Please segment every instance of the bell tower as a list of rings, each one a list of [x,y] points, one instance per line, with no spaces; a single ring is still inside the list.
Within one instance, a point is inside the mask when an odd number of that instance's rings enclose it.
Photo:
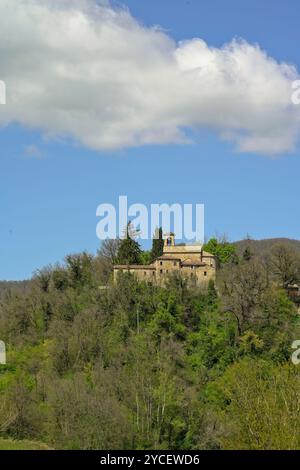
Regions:
[[[164,234],[164,246],[165,248],[173,246],[175,246],[175,235],[172,231],[171,233]]]

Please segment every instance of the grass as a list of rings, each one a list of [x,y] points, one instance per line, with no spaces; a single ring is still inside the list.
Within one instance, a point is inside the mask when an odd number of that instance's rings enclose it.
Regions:
[[[50,450],[50,448],[45,444],[37,442],[27,441],[28,440],[17,441],[9,439],[0,439],[0,451],[7,450]]]

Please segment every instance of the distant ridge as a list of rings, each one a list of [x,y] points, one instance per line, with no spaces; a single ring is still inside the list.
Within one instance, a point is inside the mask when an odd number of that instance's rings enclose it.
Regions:
[[[233,242],[232,243],[236,246],[237,252],[240,256],[242,254],[246,247],[250,247],[253,253],[262,256],[267,255],[270,251],[273,246],[277,244],[282,244],[296,251],[300,256],[300,240],[286,238],[282,237],[283,238],[273,238],[256,240],[254,239],[245,239]],[[10,290],[16,290],[21,293],[25,293],[33,284],[33,280],[31,279],[21,281],[8,281],[0,280],[0,294],[6,292]],[[177,246],[185,245],[182,243]]]
[[[281,244],[287,247],[292,249],[300,254],[300,240],[285,238],[272,238],[268,239],[264,239],[258,240],[250,239],[246,239],[234,242],[233,243],[237,249],[237,253],[240,254],[244,251],[246,247],[249,247],[253,253],[262,256],[267,255],[270,251],[274,245]]]
[[[17,291],[22,294],[26,294],[25,293],[32,284],[33,280],[26,280],[22,281],[0,281],[0,296],[11,291]]]

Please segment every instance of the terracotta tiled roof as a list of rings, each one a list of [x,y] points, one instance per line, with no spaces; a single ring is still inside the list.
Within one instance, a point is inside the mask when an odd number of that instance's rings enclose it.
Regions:
[[[142,269],[147,270],[145,269],[154,270],[156,269],[154,265],[114,265],[114,269]]]
[[[180,264],[183,266],[206,266],[207,264],[200,261],[194,260],[196,261],[184,261]]]

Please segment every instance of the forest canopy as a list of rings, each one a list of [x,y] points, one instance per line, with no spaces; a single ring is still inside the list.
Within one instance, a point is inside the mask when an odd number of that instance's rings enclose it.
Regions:
[[[7,345],[7,365],[0,367],[0,438],[37,441],[58,449],[300,449],[300,436],[298,430],[300,403],[300,369],[291,362],[291,343],[300,337],[298,306],[289,296],[288,284],[299,280],[299,254],[281,245],[275,245],[266,256],[259,256],[246,246],[241,253],[229,242],[213,239],[206,244],[220,259],[216,282],[192,289],[180,276],[169,276],[165,288],[138,281],[130,274],[120,274],[116,283],[112,282],[112,264],[120,254],[120,243],[107,243],[95,257],[86,253],[67,256],[64,264],[45,268],[36,273],[31,281],[21,285],[2,285],[0,292],[0,337]],[[131,243],[137,261],[153,260],[151,252],[147,254]],[[129,257],[128,246],[121,253]],[[154,248],[158,253],[160,248],[156,242]]]

